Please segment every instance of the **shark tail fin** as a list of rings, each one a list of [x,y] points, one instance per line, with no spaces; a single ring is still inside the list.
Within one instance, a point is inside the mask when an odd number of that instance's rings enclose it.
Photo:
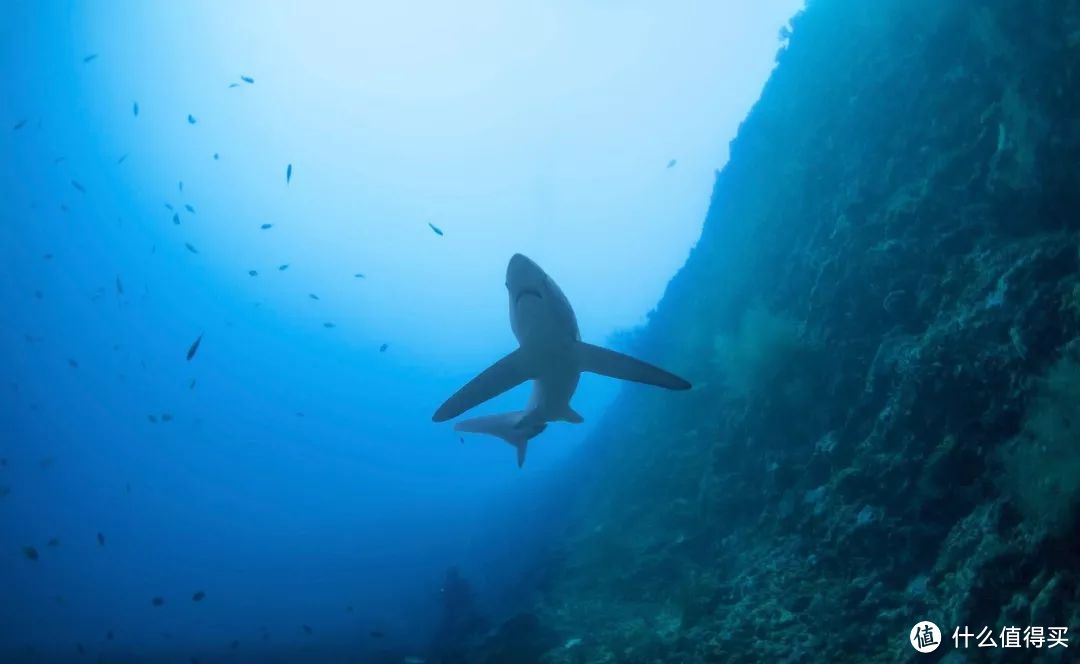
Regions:
[[[491,435],[499,438],[516,448],[518,467],[522,466],[525,460],[527,443],[529,439],[543,431],[546,427],[546,423],[532,424],[523,422],[524,410],[472,418],[455,423],[454,431]]]
[[[578,363],[580,370],[629,381],[647,384],[674,390],[690,390],[691,384],[682,378],[655,366],[616,351],[578,341],[577,346]]]

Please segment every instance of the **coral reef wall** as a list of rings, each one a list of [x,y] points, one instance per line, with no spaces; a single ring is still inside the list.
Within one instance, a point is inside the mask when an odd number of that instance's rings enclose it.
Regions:
[[[933,619],[949,637],[955,626],[1064,625],[1080,628],[1080,272],[1080,3],[1069,0],[813,0],[795,20],[774,74],[732,145],[730,163],[719,173],[702,237],[631,350],[693,378],[695,390],[682,395],[629,386],[580,460],[584,468],[571,529],[528,615],[477,647],[470,661],[558,662],[901,661],[914,655],[907,636],[917,619]],[[963,657],[990,658],[991,652],[970,649]]]

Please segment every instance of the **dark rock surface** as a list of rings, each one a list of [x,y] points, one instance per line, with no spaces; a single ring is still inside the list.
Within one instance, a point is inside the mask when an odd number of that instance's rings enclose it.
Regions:
[[[694,391],[679,395],[627,387],[584,454],[573,526],[528,614],[506,629],[526,631],[546,664],[600,662],[904,661],[916,655],[906,639],[917,619],[934,620],[947,641],[932,657],[1065,661],[1057,651],[952,650],[953,627],[1069,626],[1075,653],[1080,619],[1080,182],[1080,3],[1066,0],[813,0],[797,20],[773,76],[732,146],[730,163],[719,174],[701,240],[650,319],[626,348],[693,379]],[[504,630],[469,660],[507,662]]]

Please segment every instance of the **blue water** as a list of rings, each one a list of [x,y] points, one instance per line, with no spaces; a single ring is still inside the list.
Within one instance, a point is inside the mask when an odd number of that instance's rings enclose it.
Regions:
[[[559,538],[581,451],[619,386],[586,376],[573,403],[587,424],[549,426],[518,470],[511,447],[430,422],[432,410],[471,376],[513,348],[502,276],[508,257],[519,250],[537,260],[571,297],[587,340],[599,342],[644,322],[696,238],[724,147],[768,76],[780,27],[798,4],[777,2],[762,10],[721,10],[698,2],[669,7],[472,4],[451,9],[432,3],[391,9],[330,5],[315,11],[242,5],[27,3],[6,8],[0,43],[0,195],[2,402],[0,409],[0,656],[18,661],[74,661],[78,648],[105,661],[371,661],[423,655],[443,613],[440,592],[447,568],[458,565],[482,612],[493,624],[524,600]],[[482,413],[521,407],[524,386],[484,406]]]

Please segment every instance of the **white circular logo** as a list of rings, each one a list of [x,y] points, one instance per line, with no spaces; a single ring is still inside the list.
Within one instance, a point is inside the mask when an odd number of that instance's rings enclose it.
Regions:
[[[941,631],[935,623],[928,621],[921,621],[912,628],[909,639],[914,649],[921,653],[930,653],[937,649],[941,643]]]

